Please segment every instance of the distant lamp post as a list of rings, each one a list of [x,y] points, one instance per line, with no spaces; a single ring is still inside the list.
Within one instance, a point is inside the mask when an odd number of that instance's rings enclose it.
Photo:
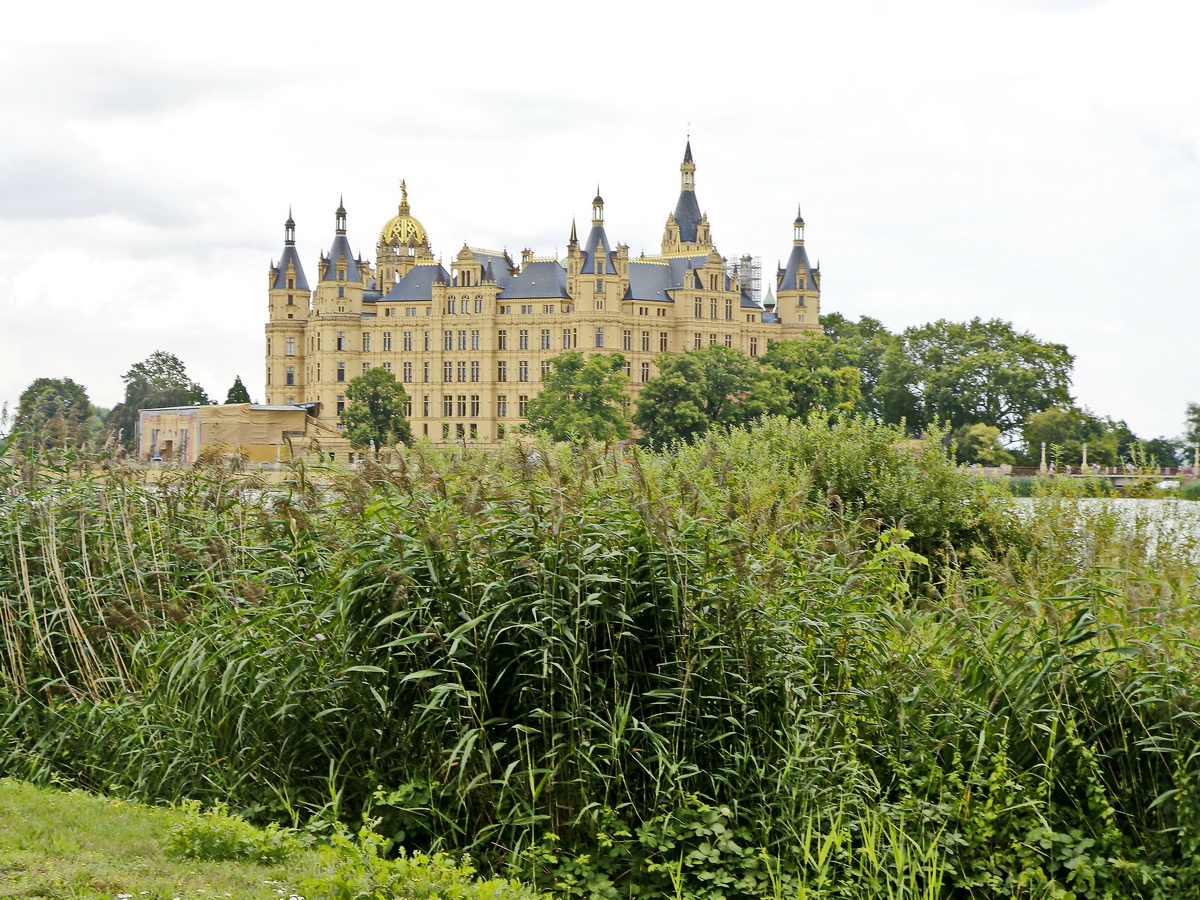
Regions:
[[[1081,471],[1086,470],[1088,466],[1087,455],[1087,443],[1083,441],[1082,446],[1082,456]]]
[[[1047,470],[1046,453],[1046,442],[1042,441],[1041,445],[1040,472],[1044,474]]]

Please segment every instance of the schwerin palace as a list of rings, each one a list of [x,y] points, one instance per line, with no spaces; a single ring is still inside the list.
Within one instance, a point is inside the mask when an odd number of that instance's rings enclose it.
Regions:
[[[353,252],[348,238],[346,210],[338,207],[331,249],[318,259],[315,291],[309,284],[295,245],[295,222],[288,216],[282,256],[269,273],[269,322],[266,328],[266,403],[306,405],[320,424],[338,430],[347,383],[373,366],[383,366],[402,383],[410,399],[409,418],[415,439],[494,442],[521,429],[528,401],[536,395],[554,357],[564,351],[621,352],[626,357],[631,400],[656,372],[658,355],[716,344],[737,348],[752,356],[765,352],[768,341],[819,333],[820,272],[810,265],[804,246],[804,220],[795,218],[792,250],[764,304],[758,300],[747,272],[749,257],[731,265],[715,250],[707,215],[701,213],[695,191],[695,167],[689,142],[681,166],[681,188],[675,210],[667,219],[659,255],[630,258],[627,245],[611,245],[605,229],[603,199],[594,198],[590,231],[582,242],[573,223],[565,259],[543,258],[524,250],[519,265],[505,253],[462,247],[448,270],[434,257],[426,230],[411,213],[404,187],[398,213],[380,231],[374,266]]]

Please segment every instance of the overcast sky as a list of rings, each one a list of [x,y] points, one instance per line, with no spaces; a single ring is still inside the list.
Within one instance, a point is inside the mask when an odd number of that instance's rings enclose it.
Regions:
[[[222,399],[237,373],[261,400],[267,268],[282,248],[282,223],[293,206],[299,248],[310,279],[333,234],[333,213],[344,192],[352,248],[372,257],[380,227],[396,211],[401,177],[437,252],[450,259],[462,245],[562,254],[573,215],[586,223],[597,182],[604,196],[609,237],[653,253],[678,193],[678,166],[690,127],[700,203],[723,255],[759,254],[769,272],[788,251],[797,202],[802,202],[810,256],[822,262],[823,312],[874,316],[893,330],[938,319],[1001,318],[1075,353],[1074,392],[1080,404],[1127,422],[1142,437],[1179,434],[1186,403],[1200,401],[1197,379],[1200,310],[1193,271],[1200,239],[1200,56],[1194,47],[1200,7],[1182,0],[945,0],[665,4],[461,3],[86,3],[70,1],[7,9],[0,39],[0,400],[11,404],[36,377],[73,377],[103,406],[122,399],[121,373],[157,349],[175,352],[212,397]]]

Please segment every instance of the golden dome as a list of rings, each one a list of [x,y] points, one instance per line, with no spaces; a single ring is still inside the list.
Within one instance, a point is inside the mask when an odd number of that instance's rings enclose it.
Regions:
[[[397,215],[387,222],[380,233],[380,244],[387,246],[401,246],[410,244],[423,245],[427,243],[427,236],[424,226],[415,218],[410,215],[405,182],[401,181],[402,198]]]

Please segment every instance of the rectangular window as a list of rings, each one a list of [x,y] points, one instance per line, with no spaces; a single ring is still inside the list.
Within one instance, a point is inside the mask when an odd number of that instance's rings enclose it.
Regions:
[[[643,352],[650,352],[650,332],[646,330],[641,331],[640,343],[640,347]]]
[[[412,383],[413,372],[412,362],[403,362],[403,383]]]
[[[546,350],[551,349],[551,333],[550,329],[541,329],[541,349]]]
[[[695,333],[694,338],[693,345],[695,349],[700,349],[702,346],[702,333]]]
[[[703,312],[702,299],[697,296],[694,301],[694,316],[698,318],[701,317]]]
[[[430,382],[431,378],[430,368],[430,364],[427,360],[423,365],[423,381],[426,383]]]
[[[411,352],[413,348],[412,335],[412,331],[405,331],[403,334],[402,344],[404,352]]]
[[[458,350],[467,350],[467,330],[463,329],[458,331]]]
[[[286,379],[285,383],[290,386],[295,384],[295,368],[290,366],[286,370]]]
[[[529,399],[527,395],[519,395],[518,400],[518,415],[522,417],[526,416],[527,411],[528,399]]]
[[[479,382],[481,379],[481,366],[480,362],[476,360],[471,362],[471,382]]]
[[[447,301],[447,310],[446,310],[448,314],[454,314],[456,311],[456,301],[452,299]]]
[[[733,345],[732,340],[732,335],[727,333],[724,337],[724,345],[727,347],[732,348]]]
[[[453,416],[453,404],[454,400],[453,395],[445,394],[443,396],[443,417],[447,418]]]
[[[457,415],[460,417],[466,417],[467,411],[467,395],[458,395],[457,400]]]
[[[749,342],[749,356],[758,356],[758,341],[757,337],[750,337]]]
[[[371,333],[362,333],[362,348],[363,352],[371,352]]]
[[[565,328],[562,333],[562,349],[570,349],[571,343],[571,329]]]
[[[709,345],[717,345],[717,334],[709,334]]]
[[[344,395],[338,395],[336,398],[336,412],[339,414],[343,412],[345,408],[345,399]]]
[[[507,382],[507,361],[497,361],[497,381],[502,382]]]
[[[528,329],[521,329],[519,332],[519,345],[518,349],[523,350],[529,349],[529,333]]]
[[[413,402],[411,397],[406,400],[405,415],[406,418],[411,419],[413,411]]]
[[[641,373],[641,383],[646,383],[650,377],[650,362],[643,362],[641,365],[640,375]]]
[[[507,329],[500,329],[497,333],[497,348],[500,350],[507,350]]]
[[[469,424],[469,438],[473,440],[478,438],[478,424],[473,422]]]
[[[480,395],[476,394],[470,396],[470,408],[469,415],[472,417],[478,417],[480,413]]]
[[[286,340],[286,344],[285,355],[290,357],[295,355],[295,337],[288,337]]]
[[[392,372],[392,362],[384,362],[383,365],[384,370],[390,373]]]
[[[731,299],[725,299],[725,320],[733,320],[733,305]]]
[[[449,361],[445,361],[443,364],[443,382],[453,382],[453,363]]]
[[[659,352],[665,352],[668,350],[668,332],[660,332],[659,339]]]
[[[457,380],[460,382],[466,382],[467,378],[467,365],[466,361],[458,361],[457,366]]]
[[[622,332],[622,350],[627,351],[631,351],[631,331],[625,328]]]
[[[424,350],[429,351],[431,347],[431,336],[429,331],[424,331]]]
[[[448,351],[453,349],[453,341],[454,333],[450,330],[444,330],[443,349]]]
[[[482,313],[483,309],[483,302],[482,298],[476,298],[475,303],[475,313]]]
[[[460,441],[464,439],[465,435],[465,429],[463,423],[456,423],[455,426],[456,439]]]
[[[604,340],[605,336],[603,327],[596,327],[595,331],[594,346],[597,348],[604,348]]]
[[[345,332],[338,331],[336,338],[336,351],[346,351],[346,341]]]
[[[430,414],[430,395],[423,395],[423,417],[428,418]]]
[[[362,363],[362,372],[365,373],[370,370],[372,364],[368,363]]]
[[[383,332],[383,350],[389,353],[392,349],[392,332]]]
[[[529,366],[528,361],[521,360],[518,365],[519,369],[518,380],[521,382],[529,382]]]
[[[546,381],[551,369],[551,364],[549,360],[541,360],[541,381]]]
[[[450,427],[451,427],[449,423],[443,423],[442,428],[442,436],[443,440],[449,440],[450,434]]]
[[[471,350],[476,351],[481,350],[481,344],[480,329],[473,329],[471,332]]]
[[[710,318],[715,319],[717,318],[717,302],[716,298],[710,298]]]
[[[497,395],[496,402],[496,413],[497,417],[506,417],[508,412],[507,395]]]
[[[336,371],[336,382],[345,382],[345,367],[344,363],[338,363]]]

